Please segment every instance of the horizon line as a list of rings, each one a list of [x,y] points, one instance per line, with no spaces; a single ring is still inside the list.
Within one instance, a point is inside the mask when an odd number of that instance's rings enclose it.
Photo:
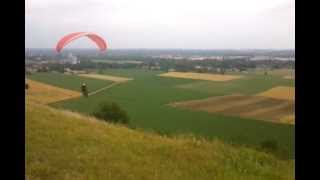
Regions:
[[[295,50],[295,48],[107,48],[110,50]],[[74,50],[81,49],[90,50],[94,50],[97,48],[68,48],[65,50]],[[46,48],[32,47],[25,47],[25,49],[52,49],[54,50],[56,48],[52,48],[44,47]]]

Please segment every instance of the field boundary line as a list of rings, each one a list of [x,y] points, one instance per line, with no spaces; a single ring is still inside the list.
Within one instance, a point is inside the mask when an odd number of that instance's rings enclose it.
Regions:
[[[99,89],[88,94],[88,96],[91,96],[105,90],[110,88],[118,84],[120,84],[120,82],[114,82],[105,87]]]

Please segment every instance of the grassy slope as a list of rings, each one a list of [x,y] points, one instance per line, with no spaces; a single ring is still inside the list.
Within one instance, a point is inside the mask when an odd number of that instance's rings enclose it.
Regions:
[[[32,80],[43,82],[59,87],[73,90],[78,91],[80,91],[81,84],[84,82],[86,83],[88,88],[89,92],[99,89],[108,85],[112,83],[111,81],[101,80],[94,79],[90,78],[81,77],[76,75],[69,75],[58,73],[37,73],[27,76]]]
[[[146,129],[150,129],[168,134],[175,133],[192,133],[198,136],[204,136],[210,138],[218,137],[229,142],[252,145],[256,146],[266,140],[273,140],[277,142],[279,147],[277,154],[286,157],[294,158],[294,132],[295,130],[293,125],[278,124],[235,117],[229,117],[201,112],[194,112],[177,108],[166,106],[168,102],[204,98],[214,95],[228,94],[237,92],[247,94],[259,92],[268,89],[275,85],[293,82],[286,80],[282,80],[276,77],[265,77],[253,75],[243,79],[228,83],[218,83],[210,82],[210,87],[190,89],[176,88],[181,85],[196,83],[203,83],[200,81],[158,77],[159,72],[146,71],[142,70],[107,70],[107,74],[125,76],[134,78],[134,80],[124,84],[119,85],[97,95],[87,98],[81,98],[55,104],[55,107],[60,107],[82,112],[89,113],[93,111],[99,102],[104,101],[114,101],[120,104],[128,113],[131,119],[131,126],[134,126]],[[212,90],[201,91],[207,88]]]
[[[237,147],[225,144],[217,140],[209,141],[196,139],[191,136],[170,138],[165,137],[154,134],[110,124],[77,114],[53,109],[48,107],[27,102],[26,111],[26,174],[29,179],[81,179],[172,179],[273,179],[294,179],[294,161],[286,161],[280,160],[271,155],[244,147]]]

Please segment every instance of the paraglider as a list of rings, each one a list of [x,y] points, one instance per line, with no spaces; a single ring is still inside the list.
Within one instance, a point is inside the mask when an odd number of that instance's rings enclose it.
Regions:
[[[88,93],[86,84],[84,83],[82,83],[81,88],[81,90],[84,96],[87,97],[88,97]]]
[[[68,44],[73,41],[81,37],[85,36],[89,38],[91,40],[97,45],[100,50],[101,51],[105,51],[107,47],[107,45],[104,39],[100,36],[94,33],[86,32],[74,32],[76,33],[72,33],[68,34],[60,39],[57,44],[56,47],[56,51],[59,52]]]

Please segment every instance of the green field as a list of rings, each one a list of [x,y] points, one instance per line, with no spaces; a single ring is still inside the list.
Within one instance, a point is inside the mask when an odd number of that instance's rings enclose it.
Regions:
[[[167,134],[190,133],[211,139],[217,137],[228,142],[238,144],[243,144],[253,146],[259,146],[260,143],[267,140],[272,140],[277,142],[279,147],[277,153],[285,157],[294,158],[294,148],[295,130],[294,125],[278,124],[248,119],[244,119],[219,115],[215,115],[204,112],[197,112],[170,107],[167,104],[174,101],[178,101],[205,98],[217,95],[225,95],[233,93],[240,93],[248,95],[257,93],[279,85],[294,86],[294,81],[284,79],[278,76],[269,76],[248,74],[245,78],[226,82],[212,82],[181,79],[167,78],[156,76],[161,72],[157,71],[137,70],[106,70],[105,74],[135,78],[132,81],[119,85],[88,98],[79,98],[53,104],[54,107],[64,108],[85,113],[91,113],[100,101],[112,101],[116,102],[126,110],[131,120],[130,126],[141,128]],[[37,74],[30,76],[30,79],[36,80],[70,89],[79,90],[78,81],[89,80],[82,77],[78,77],[74,79],[65,75],[56,75],[48,74]],[[100,80],[96,80],[94,85],[88,84],[89,90],[102,84]],[[68,77],[68,81],[61,82],[57,79],[63,79]]]
[[[227,95],[233,93],[241,93],[245,95],[250,95],[258,93],[266,90],[272,87],[280,85],[285,86],[293,86],[295,85],[293,80],[284,79],[282,78],[283,77],[267,75],[269,76],[262,75],[250,74],[246,74],[244,78],[237,80],[226,82],[216,82],[216,83],[205,81],[200,81],[179,85],[178,87],[186,89],[191,89],[189,90],[200,92],[204,92],[208,93],[212,95]]]

